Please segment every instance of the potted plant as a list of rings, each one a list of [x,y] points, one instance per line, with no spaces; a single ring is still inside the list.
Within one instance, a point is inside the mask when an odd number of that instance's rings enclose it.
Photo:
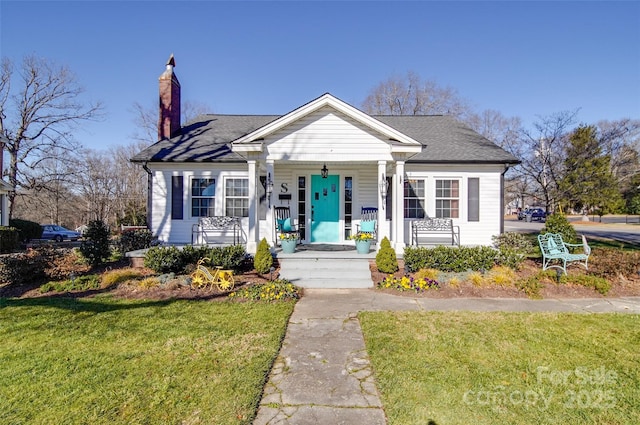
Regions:
[[[298,242],[298,233],[279,233],[279,237],[283,253],[294,253],[296,246]]]
[[[365,232],[359,232],[350,236],[350,239],[354,240],[355,242],[357,252],[361,254],[365,254],[369,253],[371,243],[373,239],[373,234]]]

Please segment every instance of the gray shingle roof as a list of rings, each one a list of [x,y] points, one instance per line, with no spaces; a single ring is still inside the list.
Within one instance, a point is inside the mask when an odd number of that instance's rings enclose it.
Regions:
[[[275,115],[203,115],[183,127],[180,135],[159,141],[131,158],[133,162],[232,162],[246,162],[241,156],[232,152],[230,148],[230,142],[259,128],[281,116]]]
[[[520,162],[517,158],[465,125],[451,117],[445,116],[375,116],[373,117],[427,146],[418,154],[412,157],[408,162],[437,163],[508,163],[512,164]]]
[[[134,156],[131,161],[138,162],[245,162],[241,156],[230,151],[231,142],[279,118],[279,115],[204,115],[183,127],[180,135],[158,142]],[[442,116],[372,116],[385,124],[403,133],[426,146],[421,153],[411,158],[408,162],[437,163],[517,163],[518,159],[482,136],[450,117]]]

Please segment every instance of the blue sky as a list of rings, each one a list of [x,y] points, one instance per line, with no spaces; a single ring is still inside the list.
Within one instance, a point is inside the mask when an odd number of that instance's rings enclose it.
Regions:
[[[331,2],[115,1],[0,1],[0,53],[18,62],[28,53],[46,57],[72,69],[85,89],[87,98],[105,103],[105,116],[102,122],[83,125],[76,138],[86,146],[97,149],[130,143],[134,128],[133,102],[156,108],[159,77],[170,54],[174,53],[183,99],[208,105],[211,112],[235,114],[284,114],[328,91],[357,108],[375,85],[393,75],[401,75],[412,69],[422,77],[453,88],[477,110],[497,109],[507,116],[519,116],[528,126],[541,115],[580,108],[579,121],[592,124],[602,119],[640,118],[640,2],[398,2],[335,1]]]

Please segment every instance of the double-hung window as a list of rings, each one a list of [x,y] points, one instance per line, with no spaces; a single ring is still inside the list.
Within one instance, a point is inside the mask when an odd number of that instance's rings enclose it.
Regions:
[[[216,183],[214,178],[193,178],[191,181],[191,208],[193,217],[207,217],[215,215],[215,199]]]
[[[404,218],[425,218],[425,180],[405,180],[404,185]]]
[[[459,218],[459,180],[436,180],[436,195],[435,199],[436,215],[437,218]]]
[[[225,181],[225,215],[233,217],[248,217],[249,213],[249,182],[247,178],[227,178]]]

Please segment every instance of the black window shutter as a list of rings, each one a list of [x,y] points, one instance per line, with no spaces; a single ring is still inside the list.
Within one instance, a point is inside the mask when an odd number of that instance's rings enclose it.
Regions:
[[[183,176],[172,176],[171,204],[171,218],[174,220],[183,220]]]
[[[480,221],[479,214],[479,208],[480,204],[479,195],[479,178],[468,178],[468,221],[473,221],[475,222]]]

